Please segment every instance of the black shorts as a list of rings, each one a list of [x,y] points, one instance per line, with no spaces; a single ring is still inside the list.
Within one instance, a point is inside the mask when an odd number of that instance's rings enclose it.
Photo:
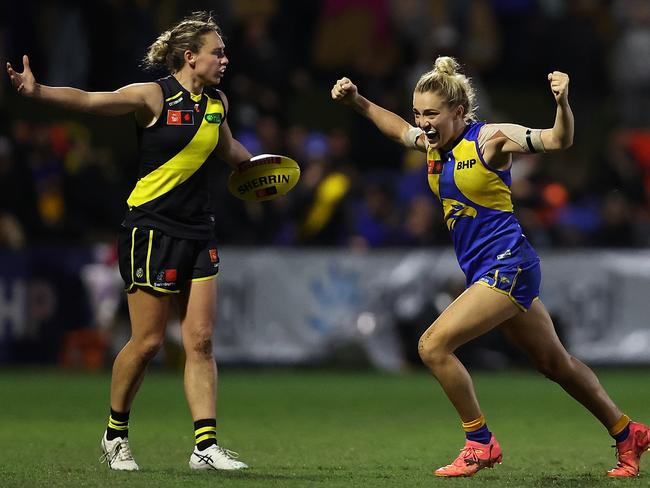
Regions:
[[[157,230],[137,227],[133,228],[122,227],[119,235],[118,244],[119,266],[121,275],[126,285],[126,291],[131,291],[135,286],[147,287],[166,293],[179,293],[184,285],[189,281],[201,281],[214,278],[219,272],[219,258],[215,239],[202,240],[178,238],[169,236]]]

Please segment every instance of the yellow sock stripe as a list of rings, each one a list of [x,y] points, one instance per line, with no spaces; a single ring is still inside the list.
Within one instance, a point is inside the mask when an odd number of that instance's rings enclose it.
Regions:
[[[462,422],[462,426],[465,432],[472,432],[478,430],[483,427],[486,423],[485,418],[482,414],[480,417],[472,421],[468,422]]]
[[[127,430],[128,428],[128,421],[126,422],[117,422],[112,419],[109,419],[108,423],[108,427],[115,430]]]
[[[613,436],[617,435],[621,432],[627,427],[631,420],[627,415],[623,414],[616,424],[609,429],[609,434]]]
[[[208,439],[216,439],[216,432],[211,432],[213,433],[207,433],[202,435],[198,437],[196,437],[196,439],[195,443],[197,444],[202,441]]]
[[[212,432],[216,434],[216,427],[212,426],[205,426],[207,427],[202,427],[198,429],[195,430],[195,436],[198,436],[204,433]]]

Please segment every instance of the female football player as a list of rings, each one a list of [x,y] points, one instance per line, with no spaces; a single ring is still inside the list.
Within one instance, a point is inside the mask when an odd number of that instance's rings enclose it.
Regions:
[[[453,353],[459,346],[497,327],[515,344],[528,354],[539,371],[556,382],[595,416],[615,439],[618,458],[618,465],[606,474],[613,477],[638,476],[640,455],[650,447],[650,429],[624,415],[610,398],[590,369],[567,352],[559,340],[548,312],[538,297],[541,276],[539,258],[525,237],[513,213],[510,189],[511,153],[558,151],[570,147],[573,139],[574,119],[568,100],[569,76],[556,70],[547,76],[556,105],[556,117],[551,129],[532,129],[514,124],[492,124],[477,121],[475,117],[475,94],[472,86],[452,57],[438,57],[432,70],[422,75],[415,87],[413,97],[414,126],[363,97],[349,78],[343,77],[333,85],[331,96],[371,120],[384,135],[407,147],[427,153],[429,185],[442,204],[445,222],[451,234],[459,263],[466,277],[467,288],[440,316],[421,337],[419,344],[420,357],[437,379],[459,415],[466,434],[466,442],[458,457],[450,464],[434,470],[436,475],[446,477],[471,476],[481,469],[502,462],[502,451],[495,437],[489,430],[468,372]]]
[[[102,115],[133,114],[138,126],[139,156],[139,177],[127,201],[128,210],[119,235],[120,272],[126,284],[132,332],[130,339],[115,359],[112,375],[108,426],[101,440],[103,458],[113,470],[138,470],[128,443],[129,412],[145,373],[146,366],[162,345],[171,308],[177,307],[181,322],[182,340],[186,356],[184,376],[185,393],[194,423],[196,443],[188,464],[193,469],[237,470],[248,467],[234,453],[219,446],[216,439],[216,388],[217,372],[212,345],[219,261],[214,232],[214,217],[210,209],[206,160],[213,153],[231,166],[249,159],[251,155],[232,135],[227,122],[228,102],[224,93],[214,87],[221,82],[229,62],[219,27],[207,12],[197,12],[184,19],[158,37],[148,50],[145,60],[147,67],[166,67],[171,75],[153,82],[132,84],[111,92],[88,92],[74,88],[45,86],[36,82],[27,55],[23,56],[23,72],[18,72],[7,62],[7,70],[13,87],[22,95],[74,110]]]

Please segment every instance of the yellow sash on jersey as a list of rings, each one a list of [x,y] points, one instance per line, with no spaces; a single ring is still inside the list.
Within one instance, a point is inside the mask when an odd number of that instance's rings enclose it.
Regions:
[[[172,158],[148,174],[138,180],[134,189],[127,200],[128,207],[140,206],[161,196],[170,191],[187,180],[201,167],[218,143],[220,123],[209,122],[204,115],[201,121],[201,125],[189,143]],[[225,113],[222,101],[208,97],[205,114],[221,113],[221,121]]]

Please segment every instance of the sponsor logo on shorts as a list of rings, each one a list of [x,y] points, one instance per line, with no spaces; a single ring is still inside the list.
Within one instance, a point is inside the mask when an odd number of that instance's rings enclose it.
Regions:
[[[506,250],[506,251],[502,253],[497,255],[496,259],[499,260],[501,260],[512,256],[511,250],[509,249]]]
[[[177,269],[164,269],[156,273],[155,280],[153,286],[161,288],[169,288],[175,286],[177,277]]]
[[[210,259],[212,263],[215,263],[219,261],[218,252],[216,248],[212,249],[209,249],[209,253]]]

